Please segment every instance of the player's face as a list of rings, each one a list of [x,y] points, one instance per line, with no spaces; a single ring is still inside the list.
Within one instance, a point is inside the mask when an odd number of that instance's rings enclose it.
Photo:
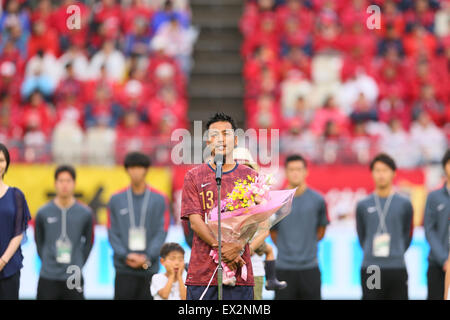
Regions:
[[[75,187],[75,182],[71,175],[67,172],[60,172],[55,182],[55,186],[56,194],[57,196],[67,198],[65,197],[70,197],[74,195]]]
[[[213,157],[217,154],[223,154],[225,157],[227,162],[232,161],[233,157],[233,151],[237,143],[237,137],[234,133],[231,123],[223,121],[219,121],[221,122],[216,122],[210,125],[208,132],[208,140],[207,144],[211,147],[211,153]]]
[[[286,177],[288,181],[289,184],[293,186],[297,186],[303,184],[305,181],[307,174],[307,169],[305,166],[303,161],[297,160],[299,161],[291,161],[287,164],[286,169]]]
[[[1,179],[6,170],[7,163],[6,158],[3,152],[1,150],[0,152],[0,179]]]
[[[395,176],[395,171],[393,170],[387,165],[382,162],[376,162],[373,167],[372,174],[373,180],[374,178],[375,186],[378,188],[384,188],[389,187],[392,183]]]
[[[139,184],[145,181],[146,176],[148,172],[148,168],[142,167],[136,166],[138,167],[131,167],[127,168],[127,172],[130,177],[131,183],[134,184]]]

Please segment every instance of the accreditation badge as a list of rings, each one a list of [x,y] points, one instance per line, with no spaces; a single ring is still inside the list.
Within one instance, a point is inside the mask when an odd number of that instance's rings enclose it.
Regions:
[[[146,248],[146,229],[143,227],[133,227],[129,229],[129,240],[128,245],[130,250],[133,251],[144,251]]]
[[[71,262],[71,258],[72,246],[70,241],[67,237],[63,239],[58,239],[56,242],[56,260],[58,263],[65,264],[70,264]]]
[[[390,237],[389,233],[383,233],[375,235],[373,242],[373,256],[378,257],[388,257],[390,252]]]

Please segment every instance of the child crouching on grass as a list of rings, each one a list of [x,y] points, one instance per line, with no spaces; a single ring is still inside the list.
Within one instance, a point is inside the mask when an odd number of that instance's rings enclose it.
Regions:
[[[160,261],[167,271],[164,273],[160,273],[156,274],[152,277],[150,290],[154,300],[186,300],[186,288],[185,284],[186,276],[184,260],[184,250],[178,243],[166,243],[161,247],[160,254]]]

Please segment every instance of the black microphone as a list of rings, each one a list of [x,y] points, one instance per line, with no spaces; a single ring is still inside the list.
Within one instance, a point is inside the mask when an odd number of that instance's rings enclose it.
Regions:
[[[214,163],[216,166],[216,181],[219,186],[221,184],[222,174],[222,168],[224,159],[223,154],[216,154],[214,158]]]

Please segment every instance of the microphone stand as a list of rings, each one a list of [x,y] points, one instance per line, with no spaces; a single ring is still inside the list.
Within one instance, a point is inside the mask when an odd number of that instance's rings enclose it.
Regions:
[[[223,160],[220,156],[216,156],[214,161],[216,165],[216,180],[218,192],[218,257],[218,301],[222,300],[223,288],[223,277],[222,258],[221,253],[222,255],[222,244],[221,221],[221,188],[222,172]]]
[[[221,180],[217,179],[218,197],[218,257],[219,255],[218,262],[218,300],[222,300],[222,295],[223,283],[222,285],[223,277],[222,258],[221,253],[222,255],[222,245],[221,224]]]

